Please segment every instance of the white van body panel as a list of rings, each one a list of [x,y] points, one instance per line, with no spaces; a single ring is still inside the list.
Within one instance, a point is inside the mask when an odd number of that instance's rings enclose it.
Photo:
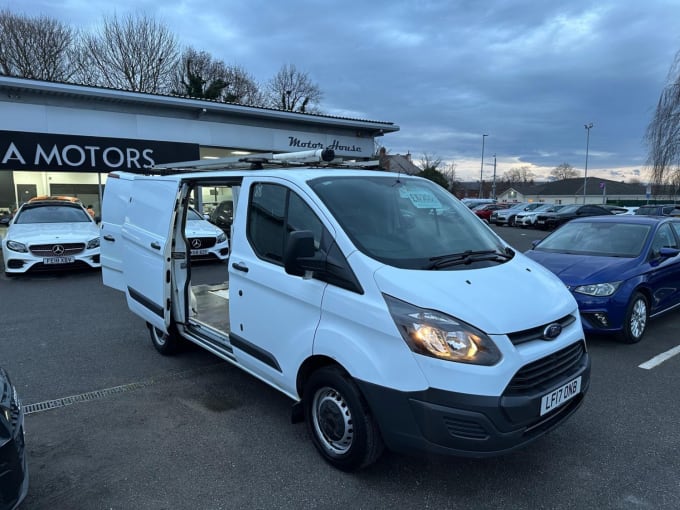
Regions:
[[[512,259],[503,264],[481,269],[468,270],[462,269],[439,271],[408,270],[385,266],[375,272],[375,281],[382,292],[420,307],[440,311],[468,323],[488,334],[506,334],[527,329],[551,322],[575,311],[577,307],[576,301],[569,292],[564,292],[564,284],[555,276],[520,253],[516,253]],[[550,306],[543,305],[550,302]]]
[[[132,187],[128,211],[121,229],[123,277],[124,275],[126,297],[130,310],[161,330],[166,331],[170,321],[170,311],[167,305],[170,295],[171,284],[169,275],[175,208],[178,192],[178,182],[171,180],[164,180],[149,178],[138,178]]]
[[[123,272],[122,254],[123,250],[121,231],[127,213],[132,185],[135,177],[131,174],[119,174],[114,175],[107,180],[105,198],[102,204],[101,241],[101,259],[103,284],[124,292],[126,287]]]
[[[267,380],[286,394],[297,395],[296,374],[305,359],[311,356],[315,332],[320,319],[322,297],[327,284],[317,279],[303,279],[286,273],[283,267],[260,259],[253,251],[244,228],[233,229],[232,248],[229,266],[229,283],[230,291],[229,310],[231,321],[231,343],[237,360],[246,368]],[[256,179],[258,183],[284,184],[301,195],[301,190],[280,179],[263,177]],[[246,225],[246,207],[236,207],[233,224]],[[254,179],[244,178],[241,189],[248,190]]]

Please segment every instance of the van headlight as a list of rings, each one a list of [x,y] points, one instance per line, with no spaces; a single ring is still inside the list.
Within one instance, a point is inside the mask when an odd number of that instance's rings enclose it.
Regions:
[[[7,248],[13,251],[24,253],[25,253],[29,252],[25,244],[16,241],[8,240],[7,239],[6,244]]]
[[[87,249],[91,249],[96,248],[100,246],[100,240],[99,236],[88,241],[86,248]]]
[[[413,352],[445,360],[480,365],[490,366],[500,362],[501,354],[494,342],[484,333],[466,323],[455,318],[434,310],[424,309],[397,299],[387,295],[383,294],[385,300],[392,317],[400,333]]]

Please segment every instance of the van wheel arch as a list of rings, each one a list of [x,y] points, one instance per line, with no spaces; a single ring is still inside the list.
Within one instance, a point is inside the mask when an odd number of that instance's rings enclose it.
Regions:
[[[324,459],[333,466],[344,471],[354,471],[374,463],[384,451],[384,445],[377,421],[374,417],[366,400],[351,376],[338,363],[330,363],[317,367],[304,382],[302,393],[302,403],[308,431],[316,448]]]

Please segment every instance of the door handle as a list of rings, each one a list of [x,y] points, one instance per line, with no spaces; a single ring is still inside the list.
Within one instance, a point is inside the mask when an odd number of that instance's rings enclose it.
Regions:
[[[232,266],[235,269],[246,273],[249,271],[248,267],[240,263],[233,263]]]
[[[103,236],[103,238],[104,240],[112,242],[115,242],[115,238],[111,235],[107,235],[109,234]]]
[[[157,242],[152,242],[150,245],[152,249],[160,250],[161,248],[160,244]]]

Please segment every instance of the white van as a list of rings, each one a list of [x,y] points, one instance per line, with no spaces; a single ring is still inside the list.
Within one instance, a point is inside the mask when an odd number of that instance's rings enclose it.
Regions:
[[[478,457],[496,455],[523,446],[564,421],[579,407],[589,386],[590,364],[576,302],[558,278],[507,245],[456,198],[437,185],[423,178],[359,169],[299,168],[291,169],[229,170],[142,176],[114,171],[107,181],[103,203],[101,254],[104,284],[124,292],[130,309],[147,322],[154,347],[163,354],[170,354],[188,339],[276,388],[293,400],[292,420],[306,422],[314,444],[325,459],[338,468],[352,471],[376,460],[386,445],[390,450]],[[192,285],[192,263],[184,227],[191,204],[207,186],[233,198],[233,215],[229,261],[221,282],[210,285]]]

